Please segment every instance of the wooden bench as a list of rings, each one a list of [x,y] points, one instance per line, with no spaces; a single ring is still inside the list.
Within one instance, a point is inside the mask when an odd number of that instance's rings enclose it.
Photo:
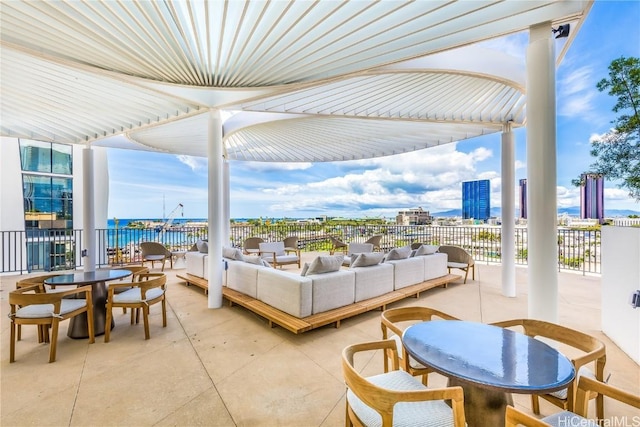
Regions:
[[[266,319],[271,327],[278,325],[296,334],[304,332],[330,324],[335,324],[336,328],[340,326],[340,321],[375,309],[385,309],[386,305],[408,297],[419,296],[419,293],[438,286],[446,287],[450,283],[463,277],[459,275],[448,274],[444,276],[433,279],[402,289],[349,305],[302,318],[295,317],[247,295],[224,286],[222,290],[224,298],[228,300],[230,305],[237,304],[253,312]],[[207,280],[188,274],[176,276],[185,281],[187,286],[194,285],[203,289],[206,295],[208,291]]]

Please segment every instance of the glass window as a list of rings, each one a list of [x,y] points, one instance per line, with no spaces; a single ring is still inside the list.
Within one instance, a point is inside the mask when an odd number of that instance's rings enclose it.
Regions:
[[[51,143],[37,141],[19,140],[21,160],[21,166],[23,171],[50,173],[52,172],[51,163]]]
[[[72,175],[72,148],[70,145],[66,145],[53,143],[51,144],[52,160],[51,158],[52,166],[52,172],[57,174]]]

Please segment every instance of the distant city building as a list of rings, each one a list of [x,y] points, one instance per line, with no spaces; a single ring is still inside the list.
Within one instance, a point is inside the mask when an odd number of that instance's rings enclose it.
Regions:
[[[431,216],[429,211],[424,211],[420,206],[416,209],[412,209],[405,211],[399,211],[396,217],[396,224],[401,225],[430,225],[433,221],[433,217]]]
[[[583,174],[581,178],[582,183],[580,195],[580,210],[582,219],[597,219],[600,224],[602,224],[604,220],[604,178],[602,174],[588,173],[590,174]]]
[[[490,216],[490,180],[478,180],[476,181],[468,181],[462,183],[462,218],[465,219],[472,219],[471,218],[484,221],[488,220]]]
[[[527,179],[520,179],[519,184],[519,204],[520,208],[519,219],[527,219]]]

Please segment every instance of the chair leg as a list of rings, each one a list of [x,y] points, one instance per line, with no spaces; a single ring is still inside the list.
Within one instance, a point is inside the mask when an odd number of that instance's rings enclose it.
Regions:
[[[59,323],[59,319],[54,317],[52,323],[52,328],[50,340],[50,352],[49,363],[55,362],[56,357],[57,343],[58,331]]]
[[[162,307],[163,323],[163,327],[166,327],[167,325],[166,306],[166,299],[163,298],[162,303]]]
[[[89,336],[89,343],[94,343],[95,341],[94,319],[93,304],[89,301],[87,308],[87,324]],[[111,321],[105,324],[105,331],[111,329]]]
[[[466,284],[469,268],[468,266],[465,270],[464,268],[465,273],[464,282],[462,283]]]
[[[149,318],[148,320],[149,314],[149,306],[145,304],[142,308],[143,313],[143,317],[145,336],[145,340],[146,340],[150,339],[149,324]]]
[[[21,325],[17,325],[17,340],[20,341],[21,339]],[[40,336],[40,330],[38,330],[38,337],[40,343],[41,334]]]
[[[165,259],[163,259],[162,262],[162,266],[161,270],[163,273],[165,266]]]
[[[106,311],[105,331],[104,336],[104,343],[108,343],[110,339],[111,324],[112,318],[112,304],[108,302],[107,304]],[[132,310],[132,317],[133,315],[133,308]]]
[[[532,406],[532,410],[534,414],[539,415],[540,413],[539,403],[539,399],[537,395],[532,395],[531,398]]]
[[[10,340],[10,363],[12,363],[15,361],[15,357],[16,335],[16,325],[12,318],[11,322],[10,335],[11,342]],[[21,326],[17,324],[18,328]],[[18,331],[20,330],[19,328]]]

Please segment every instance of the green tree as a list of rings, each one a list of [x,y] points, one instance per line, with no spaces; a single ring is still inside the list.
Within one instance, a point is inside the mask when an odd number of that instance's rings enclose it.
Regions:
[[[609,79],[603,79],[596,84],[599,91],[608,91],[609,95],[617,97],[617,101],[612,110],[620,115],[611,123],[615,126],[607,133],[592,142],[591,155],[597,158],[596,162],[590,166],[593,172],[605,175],[609,179],[620,181],[619,187],[628,189],[631,196],[640,202],[640,59],[633,57],[628,58],[622,57],[612,61],[609,67]],[[573,181],[574,185],[582,185],[581,178]]]

